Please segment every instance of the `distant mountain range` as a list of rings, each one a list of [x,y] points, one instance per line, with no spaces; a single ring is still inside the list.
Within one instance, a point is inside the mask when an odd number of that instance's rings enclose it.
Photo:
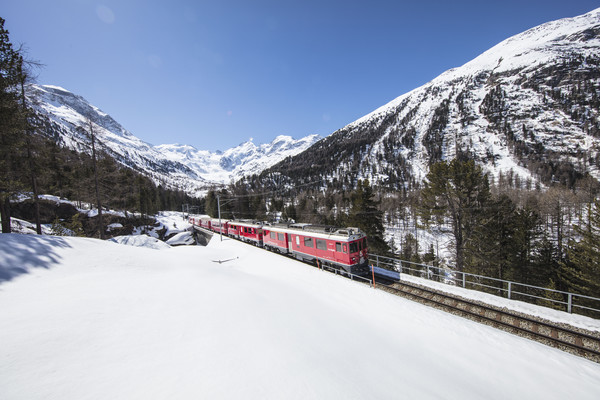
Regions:
[[[250,174],[267,186],[273,175],[277,174],[277,185],[287,184],[291,187],[311,183],[322,188],[353,189],[358,179],[369,179],[374,185],[391,190],[409,189],[423,180],[432,163],[460,156],[472,158],[487,171],[493,180],[510,179],[513,184],[530,187],[560,182],[569,185],[585,174],[600,179],[600,8],[581,16],[549,22],[507,39],[462,66],[445,72],[430,82],[403,95],[321,140],[316,134],[297,140],[281,135],[269,144],[259,145],[247,142],[227,151],[214,153],[179,144],[153,146],[135,137],[108,115],[78,96],[59,87],[30,85],[29,98],[48,134],[64,145],[79,151],[89,151],[80,128],[90,116],[99,129],[99,138],[105,150],[120,162],[172,187],[180,188],[191,194],[200,193],[210,185],[230,183]]]
[[[223,152],[212,152],[196,149],[190,145],[166,144],[154,146],[141,140],[128,131],[110,116],[81,97],[57,86],[47,85],[29,85],[27,94],[28,100],[35,112],[39,123],[43,125],[46,134],[62,145],[79,152],[89,152],[89,141],[86,137],[85,127],[88,118],[92,121],[101,148],[122,164],[150,177],[157,183],[162,183],[172,188],[181,189],[192,195],[200,194],[209,187],[234,182],[247,175],[256,174],[282,160],[305,150],[321,138],[317,135],[310,135],[297,141],[289,136],[278,136],[270,144],[255,145],[251,140]]]

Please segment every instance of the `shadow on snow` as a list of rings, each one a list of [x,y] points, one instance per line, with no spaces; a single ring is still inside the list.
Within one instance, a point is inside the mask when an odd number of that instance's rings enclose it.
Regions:
[[[0,234],[0,284],[6,281],[9,281],[20,275],[28,273],[34,268],[43,268],[48,269],[57,263],[60,259],[56,251],[57,248],[71,247],[64,238],[52,236],[45,236],[14,234]]]

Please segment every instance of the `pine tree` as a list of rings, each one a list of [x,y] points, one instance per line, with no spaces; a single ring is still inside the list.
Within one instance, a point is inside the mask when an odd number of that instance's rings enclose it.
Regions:
[[[441,220],[448,219],[452,227],[454,243],[456,267],[458,271],[462,271],[465,265],[465,246],[472,237],[474,231],[474,227],[478,224],[486,205],[490,198],[489,184],[487,178],[483,173],[480,167],[476,166],[473,160],[463,160],[455,159],[450,162],[442,161],[432,165],[424,183],[421,193],[421,201],[418,207],[420,216],[425,223],[430,223],[434,219]]]
[[[575,291],[585,295],[597,297],[600,292],[600,201],[596,201],[590,208],[588,220],[586,224],[576,226],[575,229],[582,239],[578,240],[571,240],[567,252],[567,259],[561,271],[568,283],[570,291]]]
[[[0,213],[2,220],[2,232],[6,233],[10,232],[10,196],[19,188],[19,175],[22,169],[20,153],[22,145],[20,135],[23,131],[23,122],[19,98],[18,86],[20,77],[18,68],[20,56],[19,52],[13,48],[9,38],[9,33],[4,27],[5,20],[0,17]]]
[[[370,251],[381,255],[385,255],[389,254],[389,247],[384,238],[383,212],[378,209],[379,203],[374,200],[374,194],[368,180],[362,181],[358,180],[357,189],[352,198],[352,204],[349,217],[349,221],[350,225],[360,228],[368,236]]]
[[[217,199],[214,190],[210,190],[207,194],[205,198],[205,213],[210,216],[214,218],[216,218],[218,215]]]
[[[472,227],[473,233],[465,244],[465,269],[469,272],[494,277],[500,279],[507,279],[508,272],[514,264],[517,252],[514,237],[514,218],[516,214],[516,208],[513,202],[503,194],[499,199],[487,201],[486,209],[482,211],[477,224]]]

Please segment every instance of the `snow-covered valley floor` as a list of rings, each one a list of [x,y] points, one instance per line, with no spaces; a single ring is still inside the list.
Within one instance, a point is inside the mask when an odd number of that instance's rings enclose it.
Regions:
[[[30,399],[345,399],[600,399],[600,365],[564,352],[412,302],[262,250],[234,241],[213,239],[207,247],[185,246],[158,250],[82,238],[0,234],[0,396],[3,400]]]

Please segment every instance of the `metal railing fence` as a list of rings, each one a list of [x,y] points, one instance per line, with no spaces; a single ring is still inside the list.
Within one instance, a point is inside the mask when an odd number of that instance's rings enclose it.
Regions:
[[[472,289],[514,300],[518,300],[567,312],[580,314],[600,319],[600,298],[546,288],[480,275],[473,274],[435,266],[407,261],[373,254],[369,254],[370,264],[380,269],[390,271],[386,274],[392,278],[400,279],[400,273],[408,274],[422,278],[468,289]],[[396,277],[393,272],[398,273]]]

